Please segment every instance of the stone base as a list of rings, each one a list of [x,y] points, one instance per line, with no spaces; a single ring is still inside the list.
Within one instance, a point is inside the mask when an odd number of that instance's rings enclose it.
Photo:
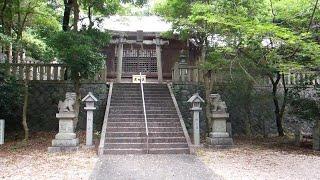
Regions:
[[[67,152],[75,152],[79,150],[79,146],[75,146],[77,147],[48,147],[48,152],[51,153]]]
[[[207,137],[207,142],[209,146],[209,147],[222,148],[230,148],[234,145],[233,143],[233,139],[229,137]]]
[[[89,145],[83,145],[82,148],[85,149],[94,149],[95,147],[95,145],[87,146]]]
[[[76,134],[74,133],[59,133],[55,135],[55,139],[67,140],[70,139],[76,139]]]
[[[79,139],[77,138],[73,139],[53,139],[52,142],[52,146],[55,147],[75,147],[79,145]]]

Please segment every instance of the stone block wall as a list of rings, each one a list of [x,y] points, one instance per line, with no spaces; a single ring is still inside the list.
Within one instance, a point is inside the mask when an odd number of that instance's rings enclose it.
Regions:
[[[213,93],[218,93],[222,95],[222,100],[226,102],[228,109],[228,113],[230,113],[230,117],[228,120],[232,126],[232,135],[242,135],[246,134],[246,129],[250,128],[252,135],[276,134],[276,125],[274,121],[273,107],[272,100],[269,96],[270,92],[263,90],[255,90],[253,95],[250,96],[251,100],[249,101],[246,100],[246,96],[238,93],[234,93],[224,86],[216,86],[213,91]],[[200,85],[189,85],[175,84],[173,87],[175,95],[179,105],[181,112],[186,124],[187,128],[190,134],[192,131],[192,115],[190,111],[191,104],[187,103],[187,101],[193,94],[197,92],[205,99],[204,91],[204,87]],[[200,132],[202,137],[204,139],[207,126],[205,119],[205,104],[202,104],[203,110],[200,116]],[[249,125],[250,127],[246,127]]]
[[[31,131],[58,131],[58,120],[55,116],[58,110],[58,102],[65,99],[65,93],[69,91],[74,91],[73,85],[72,83],[38,82],[32,82],[30,85],[30,90],[28,114],[28,124]],[[81,84],[81,96],[84,97],[88,92],[92,92],[99,102],[95,103],[97,108],[94,112],[94,130],[101,131],[104,115],[106,103],[107,99],[108,89],[107,85],[103,83],[89,83],[87,84]],[[83,109],[86,104],[81,102],[79,117],[79,121],[77,129],[86,129],[86,111]]]
[[[195,93],[198,92],[201,97],[204,97],[204,88],[201,86],[194,85],[190,84],[174,84],[173,87],[173,91],[178,104],[182,115],[185,122],[186,127],[190,135],[192,134],[193,130],[192,131],[193,125],[193,121],[192,112],[189,110],[192,106],[192,104],[187,102],[190,97]],[[203,110],[200,114],[200,131],[201,137],[205,137],[205,133],[207,127],[205,119],[205,104],[200,104],[203,109]]]

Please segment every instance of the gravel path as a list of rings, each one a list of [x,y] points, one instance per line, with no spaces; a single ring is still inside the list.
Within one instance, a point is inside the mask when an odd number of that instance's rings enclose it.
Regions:
[[[261,180],[268,179],[295,180],[313,180],[320,179],[320,156],[299,154],[291,152],[271,150],[269,149],[257,149],[245,147],[238,147],[230,150],[217,150],[203,149],[198,152],[199,158],[211,169],[216,173],[225,179],[236,180],[244,179],[248,180],[253,179],[257,179]]]
[[[221,179],[203,164],[196,156],[188,155],[107,155],[100,158],[90,179],[94,179],[123,180],[204,180]]]

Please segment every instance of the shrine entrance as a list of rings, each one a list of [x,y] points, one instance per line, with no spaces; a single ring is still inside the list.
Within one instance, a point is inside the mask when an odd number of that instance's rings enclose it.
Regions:
[[[157,78],[160,83],[163,81],[162,65],[161,52],[161,46],[169,43],[169,41],[161,39],[159,34],[155,34],[147,36],[145,36],[149,38],[144,38],[145,34],[141,31],[136,32],[131,32],[131,35],[126,34],[118,34],[118,37],[111,40],[111,44],[115,44],[115,59],[114,63],[116,71],[116,81],[121,82],[121,77],[131,77],[140,73],[140,72],[148,77],[152,77]]]
[[[128,47],[124,46],[123,52],[122,63],[122,77],[132,77],[132,75],[135,75],[140,73],[141,72],[148,77],[156,78],[158,74],[157,71],[157,60],[156,51],[155,47],[150,46],[146,47],[134,46],[136,47]],[[117,62],[116,60],[116,64],[117,66]]]

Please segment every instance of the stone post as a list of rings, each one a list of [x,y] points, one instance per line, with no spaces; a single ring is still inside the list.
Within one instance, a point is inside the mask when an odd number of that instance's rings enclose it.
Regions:
[[[4,139],[5,125],[5,120],[1,119],[0,120],[0,145],[4,144]]]
[[[119,39],[118,43],[117,54],[118,54],[117,61],[117,82],[121,82],[122,72],[122,67],[123,51],[123,44],[125,40],[123,34]]]
[[[211,94],[210,96],[212,107],[211,111],[212,124],[212,132],[210,133],[210,137],[207,138],[207,143],[211,146],[218,148],[227,148],[233,146],[233,139],[232,139],[227,131],[227,123],[226,121],[228,117],[229,119],[229,115],[226,111],[227,108],[225,102],[221,100],[221,96],[218,94]]]
[[[77,151],[79,148],[79,140],[74,132],[75,127],[74,126],[74,120],[76,116],[74,109],[74,105],[76,98],[76,94],[74,93],[67,92],[65,101],[60,101],[58,107],[60,112],[56,114],[56,118],[60,119],[59,120],[59,132],[52,141],[52,147],[48,147],[48,152],[52,153],[55,152],[64,152]]]
[[[86,102],[86,107],[83,108],[87,111],[87,117],[86,134],[86,147],[90,148],[94,148],[93,139],[93,112],[96,108],[94,106],[94,102],[97,102],[97,100],[90,91],[82,100],[84,102]]]
[[[194,94],[187,102],[192,103],[192,108],[189,110],[193,111],[193,132],[194,146],[200,146],[200,131],[199,122],[200,118],[199,115],[201,110],[202,112],[202,107],[201,109],[200,104],[204,102],[204,100],[200,97],[198,93]]]
[[[157,64],[158,80],[161,83],[163,81],[162,66],[161,51],[161,40],[157,34],[156,41],[156,50]]]

